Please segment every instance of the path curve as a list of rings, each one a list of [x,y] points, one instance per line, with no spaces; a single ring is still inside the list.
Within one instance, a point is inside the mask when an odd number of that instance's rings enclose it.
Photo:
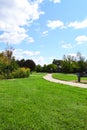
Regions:
[[[44,79],[49,81],[52,82],[63,84],[70,85],[70,86],[74,86],[83,88],[87,88],[87,84],[77,83],[70,82],[66,81],[58,80],[59,79],[54,79],[52,76],[52,74],[48,74],[43,77]]]

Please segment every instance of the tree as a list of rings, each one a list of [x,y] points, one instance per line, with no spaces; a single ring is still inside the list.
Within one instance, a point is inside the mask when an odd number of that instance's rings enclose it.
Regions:
[[[22,59],[23,60],[18,61],[20,60],[17,60],[18,65],[21,67],[30,68],[30,71],[34,71],[36,66],[35,62],[32,60],[28,60],[30,59],[26,60]]]
[[[16,61],[20,68],[21,67],[25,67],[25,60],[23,59],[19,60]]]
[[[86,66],[87,64],[84,58],[79,51],[76,56],[76,57],[70,55],[66,56],[64,54],[62,65],[63,72],[68,73],[73,73],[82,72],[86,70],[87,68]]]
[[[40,65],[36,65],[36,70],[35,68],[36,72],[42,72],[43,70],[42,66]]]
[[[47,65],[45,63],[43,67],[42,66],[42,71],[45,72],[47,72]]]
[[[64,54],[62,65],[62,69],[64,73],[72,73],[77,71],[77,66],[76,59],[72,56],[70,55],[66,56]]]
[[[53,64],[48,64],[47,67],[47,72],[56,72],[57,68],[57,65]]]
[[[0,54],[0,75],[3,75],[5,79],[6,77],[8,79],[11,72],[18,68],[18,66],[16,62],[15,61],[14,57],[12,55],[12,51],[8,50],[6,50],[1,53]]]
[[[30,68],[31,71],[34,71],[36,66],[35,62],[32,60],[26,60],[25,63],[24,67],[25,66],[26,68]]]
[[[52,63],[53,64],[57,65],[57,72],[62,72],[62,62],[64,61],[60,60],[54,59]]]

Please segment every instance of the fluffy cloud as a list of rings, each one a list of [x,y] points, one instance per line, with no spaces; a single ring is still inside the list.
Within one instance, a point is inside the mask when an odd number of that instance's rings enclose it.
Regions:
[[[16,49],[13,51],[13,55],[14,55],[16,59],[24,59],[22,58],[28,59],[34,56],[37,56],[41,53],[38,51],[34,51],[36,52],[25,50],[20,49]]]
[[[59,20],[55,20],[53,21],[49,20],[47,24],[48,27],[52,29],[61,28],[65,27],[64,26],[64,23],[63,22]]]
[[[26,38],[29,36],[25,33],[11,32],[5,32],[1,35],[0,36],[0,42],[3,42],[13,44],[17,44],[21,42]]]
[[[72,48],[72,45],[69,43],[65,44],[64,45],[63,43],[62,48],[67,48],[65,49]]]
[[[56,3],[60,3],[62,1],[60,0],[49,0],[52,2]]]
[[[25,27],[26,26],[30,25],[34,20],[39,19],[40,15],[44,13],[43,12],[39,10],[39,4],[44,0],[39,0],[32,2],[33,1],[23,0],[12,0],[14,1],[10,0],[0,0],[0,33],[1,31],[0,36],[0,41],[3,42],[15,43],[19,43],[26,38],[28,38],[28,37]]]
[[[87,19],[82,20],[84,21],[77,21],[71,22],[65,25],[62,21],[58,20],[52,20],[54,21],[50,20],[48,21],[47,26],[51,28],[51,29],[60,28],[65,28],[72,27],[76,29],[80,29],[87,28]]]
[[[76,40],[78,44],[82,44],[86,42],[87,42],[87,36],[85,35],[80,35],[82,36],[77,36],[75,40]]]
[[[43,56],[39,56],[39,57],[34,59],[35,63],[38,65],[39,64],[43,66],[45,64],[47,64],[46,60]]]
[[[83,19],[85,20],[79,22],[77,21],[69,23],[68,27],[74,27],[76,29],[87,28],[87,19]]]
[[[15,58],[20,60],[23,59],[31,59],[38,65],[39,64],[43,66],[45,64],[47,64],[46,59],[42,56],[40,56],[40,51],[31,51],[20,49],[15,49],[13,52],[13,56],[14,54]]]

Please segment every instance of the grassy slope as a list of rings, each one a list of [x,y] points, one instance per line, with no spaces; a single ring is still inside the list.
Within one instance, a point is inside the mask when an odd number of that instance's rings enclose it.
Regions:
[[[77,81],[78,77],[77,79],[77,75],[73,74],[67,74],[59,73],[55,73],[52,75],[53,77],[54,78],[67,81]],[[87,77],[81,77],[81,82],[82,80],[85,81],[83,80],[87,81]]]
[[[48,82],[43,79],[41,73],[39,76],[39,74],[36,76],[31,76],[30,78],[22,79],[10,80],[6,80],[0,81],[0,130],[86,130],[87,128],[87,89],[83,89],[74,87],[70,87],[70,86],[53,83]]]

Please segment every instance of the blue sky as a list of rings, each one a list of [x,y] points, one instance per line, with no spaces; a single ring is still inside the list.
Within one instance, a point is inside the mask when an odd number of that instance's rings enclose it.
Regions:
[[[87,0],[0,0],[0,51],[1,51],[6,49],[8,43],[8,45],[13,47],[14,48],[13,55],[14,55],[16,59],[22,59],[22,58],[34,60],[36,64],[40,64],[42,65],[51,63],[54,59],[63,59],[63,55],[73,55],[75,56],[77,52],[81,52],[81,53],[87,60],[87,50],[86,52],[87,44]]]

